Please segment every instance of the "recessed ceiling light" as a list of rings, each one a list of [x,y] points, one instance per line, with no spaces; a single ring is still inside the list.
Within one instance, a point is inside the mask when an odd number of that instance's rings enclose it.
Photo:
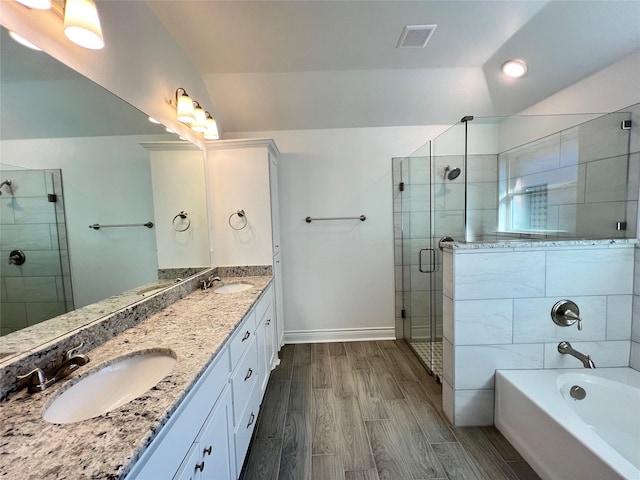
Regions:
[[[526,74],[527,70],[527,64],[522,60],[518,59],[514,59],[506,62],[502,65],[501,69],[504,74],[512,78],[519,78]]]
[[[18,43],[26,47],[37,51],[41,51],[41,49],[13,31],[9,31],[8,33],[10,37]]]
[[[156,119],[150,116],[149,115],[148,120],[152,123],[157,124],[161,124],[161,122],[160,122]]]

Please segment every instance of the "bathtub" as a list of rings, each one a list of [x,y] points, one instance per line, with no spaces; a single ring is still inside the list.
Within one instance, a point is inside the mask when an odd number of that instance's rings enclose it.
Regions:
[[[541,478],[552,480],[608,480],[617,479],[640,480],[640,373],[630,368],[600,368],[595,370],[583,369],[539,370],[497,370],[495,380],[495,425],[524,457]],[[570,390],[576,384],[587,393],[581,401],[571,397]]]

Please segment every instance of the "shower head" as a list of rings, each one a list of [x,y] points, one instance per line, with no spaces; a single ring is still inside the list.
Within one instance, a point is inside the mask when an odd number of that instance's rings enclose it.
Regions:
[[[461,172],[461,168],[457,168],[451,169],[450,166],[446,166],[445,169],[445,174],[447,179],[450,180],[454,180],[459,176]]]

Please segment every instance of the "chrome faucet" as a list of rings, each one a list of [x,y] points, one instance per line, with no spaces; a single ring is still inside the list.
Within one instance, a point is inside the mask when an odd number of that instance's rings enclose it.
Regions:
[[[572,348],[571,343],[564,341],[559,343],[557,348],[559,353],[564,354],[568,354],[580,360],[585,368],[595,369],[596,367],[594,363],[591,359],[589,355],[585,355],[578,351]]]
[[[209,278],[201,281],[202,285],[202,290],[206,290],[211,287],[213,286],[214,282],[221,282],[223,281],[219,278],[221,277],[211,275],[211,276],[207,277]]]
[[[17,376],[17,380],[27,380],[29,393],[39,392],[44,390],[58,381],[66,377],[78,368],[86,364],[90,361],[89,357],[83,354],[75,353],[85,344],[80,345],[66,352],[62,363],[55,371],[52,377],[49,380],[41,368],[36,368],[24,375]]]
[[[75,353],[85,344],[80,344],[80,345],[66,352],[63,362],[58,368],[51,379],[53,384],[69,375],[78,368],[86,364],[90,361],[89,357],[83,354]]]

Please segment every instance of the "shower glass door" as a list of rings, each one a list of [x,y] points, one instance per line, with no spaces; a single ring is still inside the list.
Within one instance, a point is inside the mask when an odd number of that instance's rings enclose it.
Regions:
[[[402,312],[404,337],[431,373],[438,378],[442,375],[441,367],[434,344],[437,339],[437,329],[434,323],[436,316],[436,295],[437,245],[434,245],[432,210],[432,170],[430,148],[428,144],[413,156],[401,159],[399,171],[400,179],[397,186],[400,198],[402,258]]]

